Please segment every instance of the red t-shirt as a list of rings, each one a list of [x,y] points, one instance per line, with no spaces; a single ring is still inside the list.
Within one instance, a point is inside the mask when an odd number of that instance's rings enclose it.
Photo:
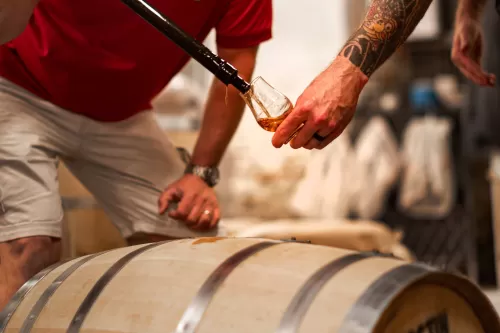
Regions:
[[[42,0],[38,5],[27,28],[18,38],[0,47],[0,76],[65,109],[101,121],[119,121],[150,108],[150,102],[181,69],[190,58],[186,53],[145,21],[119,0]],[[224,48],[242,48],[254,46],[271,38],[272,14],[272,0],[148,0],[149,4],[171,19],[189,34],[201,41],[215,28],[217,45]]]

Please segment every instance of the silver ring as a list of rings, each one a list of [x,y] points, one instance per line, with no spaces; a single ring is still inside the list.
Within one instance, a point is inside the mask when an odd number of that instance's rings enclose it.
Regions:
[[[207,215],[211,215],[211,211],[207,209],[203,211],[203,214]]]

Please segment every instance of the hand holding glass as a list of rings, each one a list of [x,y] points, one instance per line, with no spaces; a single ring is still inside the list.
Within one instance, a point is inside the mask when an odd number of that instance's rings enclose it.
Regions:
[[[241,95],[244,100],[249,107],[259,125],[266,131],[275,132],[284,119],[290,114],[294,107],[292,103],[288,98],[266,82],[263,78],[259,76],[252,81],[249,89],[246,93]],[[294,131],[285,144],[291,141],[295,137],[302,126],[301,126]]]

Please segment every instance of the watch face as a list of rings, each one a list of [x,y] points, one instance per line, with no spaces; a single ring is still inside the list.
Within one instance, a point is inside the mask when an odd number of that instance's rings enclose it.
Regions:
[[[208,183],[212,186],[215,186],[219,181],[220,176],[219,174],[219,170],[216,168],[209,168],[211,169],[207,169],[207,179]]]
[[[215,186],[219,181],[219,172],[218,168],[214,167],[206,167],[194,166],[192,170],[192,173],[198,176],[204,180],[209,186]]]

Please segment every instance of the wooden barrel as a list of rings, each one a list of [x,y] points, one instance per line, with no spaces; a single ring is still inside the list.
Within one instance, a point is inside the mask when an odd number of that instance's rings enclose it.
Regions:
[[[355,221],[347,220],[338,220],[340,221],[310,219],[305,221],[289,220],[284,219],[270,222],[250,223],[242,223],[234,220],[224,221],[223,226],[227,232],[228,236],[246,238],[262,238],[279,240],[282,239],[289,239],[293,237],[300,241],[309,241],[314,244],[346,249],[357,251],[377,251],[382,253],[391,254],[402,259],[415,262],[415,258],[408,248],[400,242],[403,236],[402,232],[393,230],[381,223],[368,220],[359,220]]]
[[[309,244],[250,238],[199,238],[127,247],[87,256],[59,264],[41,273],[23,286],[0,315],[0,332],[77,333],[116,333],[120,332],[161,333],[263,333],[267,332],[348,333],[445,333],[487,333],[500,332],[500,321],[489,300],[473,283],[463,277],[444,273],[428,267],[378,255]]]

